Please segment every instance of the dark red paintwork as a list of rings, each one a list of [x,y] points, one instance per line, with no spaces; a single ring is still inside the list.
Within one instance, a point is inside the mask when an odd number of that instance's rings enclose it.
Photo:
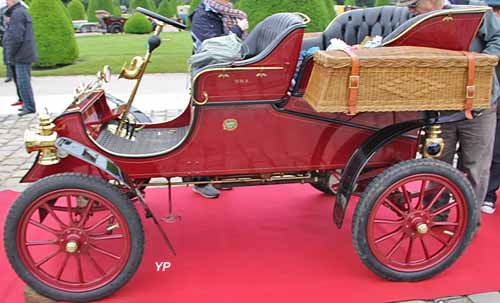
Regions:
[[[147,128],[167,128],[191,125],[191,131],[179,147],[162,155],[140,158],[131,158],[110,154],[94,143],[90,138],[96,138],[102,126],[117,115],[108,108],[103,91],[94,93],[79,104],[74,104],[62,115],[54,121],[58,135],[70,138],[95,150],[110,158],[134,180],[155,177],[188,176],[220,176],[291,172],[305,172],[343,168],[354,151],[380,128],[417,117],[417,113],[365,113],[354,116],[339,114],[318,114],[299,95],[293,96],[289,93],[290,81],[295,71],[303,37],[303,29],[295,29],[275,49],[272,53],[259,62],[242,67],[258,69],[213,71],[203,73],[195,82],[196,99],[203,101],[205,92],[209,97],[208,106],[194,106],[192,101],[177,119],[159,124],[147,124]],[[417,147],[416,132],[413,137],[399,137],[384,147],[370,162],[368,166],[382,168],[402,160],[414,158]],[[49,175],[71,171],[105,177],[101,171],[73,157],[67,157],[58,164],[49,166],[34,165],[22,182],[32,182]],[[460,24],[453,23],[463,30],[464,42],[470,42],[477,28],[478,14],[471,16],[464,14],[453,18]],[[428,32],[433,26],[424,25],[420,33],[427,32],[436,44],[448,40],[441,32]],[[226,119],[238,120],[237,130],[224,131],[223,124]],[[272,104],[261,104],[266,100],[281,100],[286,104],[280,108]],[[258,67],[277,67],[281,70],[259,70]],[[231,102],[249,101],[244,105],[233,106]],[[472,32],[461,28],[462,20],[465,27],[475,27]],[[309,78],[304,77],[303,82],[299,84],[303,90]],[[325,118],[336,119],[336,122],[320,120]],[[226,73],[229,77],[219,78],[220,73]],[[305,77],[310,73],[310,68],[305,68]],[[257,77],[257,73],[265,73],[266,77]],[[436,39],[436,34],[440,34],[440,39]]]

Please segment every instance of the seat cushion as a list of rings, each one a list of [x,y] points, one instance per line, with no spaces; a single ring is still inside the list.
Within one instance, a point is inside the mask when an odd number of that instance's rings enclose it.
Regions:
[[[395,30],[400,25],[412,17],[406,7],[386,6],[381,7],[376,7],[349,11],[337,17],[324,32],[321,39],[317,38],[313,41],[314,38],[309,41],[304,41],[303,49],[309,48],[313,46],[317,46],[324,50],[330,44],[330,40],[334,38],[340,39],[351,45],[359,44],[368,36],[380,36],[385,37]]]
[[[268,47],[274,45],[273,41],[288,31],[291,27],[303,24],[303,20],[298,15],[290,13],[277,13],[265,19],[256,26],[244,42],[244,43],[248,49],[248,56],[252,57],[257,55],[264,51]]]

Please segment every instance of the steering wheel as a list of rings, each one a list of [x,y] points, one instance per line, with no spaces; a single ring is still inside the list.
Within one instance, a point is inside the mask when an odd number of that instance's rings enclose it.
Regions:
[[[136,10],[141,13],[147,16],[157,20],[175,27],[179,29],[183,30],[187,29],[187,26],[172,19],[168,18],[165,17],[154,12],[148,10],[141,7],[137,7]]]

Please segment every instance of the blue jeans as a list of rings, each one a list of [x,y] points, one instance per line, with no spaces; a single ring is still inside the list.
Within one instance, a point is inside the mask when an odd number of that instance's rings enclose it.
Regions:
[[[31,64],[15,64],[13,70],[13,74],[19,100],[23,102],[23,111],[36,112],[36,107],[34,99],[33,92],[31,84]]]

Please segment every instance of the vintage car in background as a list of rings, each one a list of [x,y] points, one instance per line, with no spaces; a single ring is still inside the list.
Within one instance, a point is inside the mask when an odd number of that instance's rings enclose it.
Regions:
[[[306,25],[302,16],[291,13],[276,14],[262,21],[244,42],[249,52],[243,60],[211,65],[197,71],[192,77],[191,100],[179,116],[167,121],[150,123],[129,112],[151,56],[161,42],[159,35],[165,23],[184,30],[184,25],[144,9],[137,10],[158,22],[158,27],[150,39],[147,56],[134,58],[130,67],[122,69],[121,77],[137,82],[128,102],[112,107],[101,84],[110,78],[106,68],[96,81],[80,87],[64,112],[54,119],[42,114],[37,130],[27,132],[25,139],[28,152],[38,152],[37,160],[21,182],[32,183],[14,203],[5,224],[5,247],[10,263],[18,275],[37,292],[57,300],[72,301],[92,301],[108,296],[123,286],[133,276],[141,262],[145,244],[141,220],[134,204],[153,220],[167,245],[175,252],[158,218],[148,206],[145,188],[166,185],[170,194],[171,186],[191,184],[225,184],[231,186],[307,183],[332,197],[334,223],[342,228],[346,208],[353,195],[360,197],[352,222],[354,247],[365,265],[382,278],[397,281],[417,281],[430,278],[452,265],[468,246],[477,228],[478,214],[475,195],[466,177],[454,167],[433,158],[440,152],[439,128],[441,124],[466,119],[463,111],[445,116],[438,111],[410,112],[318,113],[303,99],[314,65],[313,57],[304,57],[297,69],[301,50],[316,47],[325,50],[331,38],[339,38],[352,45],[360,43],[366,36],[383,35],[385,46],[409,45],[433,47],[463,51],[467,50],[488,8],[462,7],[430,13],[411,19],[406,7],[380,7],[350,11],[337,17],[321,35],[308,39],[303,38]],[[445,206],[434,207],[443,196],[448,200]],[[165,182],[152,182],[151,178],[163,178]]]

